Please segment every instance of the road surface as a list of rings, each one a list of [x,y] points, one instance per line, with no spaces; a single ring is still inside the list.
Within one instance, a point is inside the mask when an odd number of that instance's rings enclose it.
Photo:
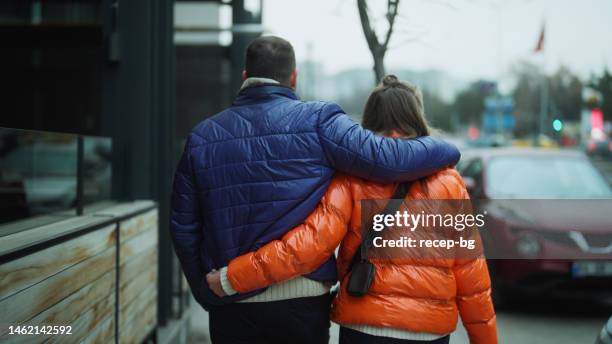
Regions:
[[[572,301],[560,299],[554,300],[541,299],[539,302],[531,301],[527,304],[521,304],[509,309],[501,309],[497,311],[498,333],[500,343],[507,344],[593,344],[602,327],[612,313],[612,308],[611,304],[585,302],[578,300]],[[469,344],[465,330],[461,326],[451,337],[451,344]]]

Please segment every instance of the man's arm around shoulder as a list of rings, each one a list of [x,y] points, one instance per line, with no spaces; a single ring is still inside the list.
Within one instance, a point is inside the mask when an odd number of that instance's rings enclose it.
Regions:
[[[317,131],[322,146],[330,165],[340,171],[366,179],[381,182],[392,182],[414,180],[434,173],[446,167],[456,164],[461,156],[455,145],[430,137],[421,137],[413,139],[396,139],[379,136],[371,131],[365,129],[349,118],[337,104],[327,103],[319,110]]]

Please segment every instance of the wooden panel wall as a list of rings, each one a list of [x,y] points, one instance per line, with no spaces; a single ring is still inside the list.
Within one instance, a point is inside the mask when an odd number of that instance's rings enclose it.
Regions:
[[[157,252],[158,242],[158,232],[157,228],[158,218],[157,210],[152,210],[138,217],[123,221],[119,224],[120,238],[119,267],[119,343],[139,343],[155,327],[157,320],[157,288],[158,256]]]
[[[120,343],[139,343],[155,328],[157,321],[157,221],[158,217],[157,210],[153,209],[137,216],[114,223],[31,254],[0,265],[0,325],[0,343],[115,343],[117,318]],[[38,336],[28,335],[9,335],[7,326],[19,324],[34,325],[72,325],[72,335]]]
[[[7,263],[0,266],[0,323],[14,325],[18,324],[39,325],[73,325],[72,335],[55,336],[51,337],[40,336],[9,335],[4,327],[0,342],[41,342],[48,340],[64,343],[79,343],[105,322],[114,320],[114,303],[117,225],[113,224],[106,227]],[[111,336],[102,338],[113,341],[112,332]]]

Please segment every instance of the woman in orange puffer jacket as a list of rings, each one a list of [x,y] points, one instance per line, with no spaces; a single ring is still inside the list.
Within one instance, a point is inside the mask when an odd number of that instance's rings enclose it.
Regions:
[[[255,251],[236,258],[229,264],[226,279],[237,292],[247,292],[287,280],[313,271],[330,256],[341,241],[338,257],[338,271],[341,284],[332,308],[332,320],[341,325],[340,343],[448,343],[450,334],[455,330],[459,313],[472,344],[497,344],[496,319],[491,299],[490,280],[484,256],[467,259],[435,259],[369,260],[376,266],[376,274],[369,292],[364,297],[352,297],[346,291],[351,261],[361,242],[361,199],[389,199],[398,185],[373,183],[355,177],[336,175],[320,204],[305,221],[278,240],[274,241]],[[387,76],[369,97],[364,113],[363,126],[378,133],[395,136],[414,137],[429,135],[429,131],[423,113],[422,97],[415,87],[399,81],[393,76]],[[469,198],[461,178],[454,169],[449,168],[410,185],[407,200],[444,200]]]

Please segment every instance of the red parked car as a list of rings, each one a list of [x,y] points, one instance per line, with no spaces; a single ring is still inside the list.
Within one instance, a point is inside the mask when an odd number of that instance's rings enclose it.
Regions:
[[[612,191],[609,184],[591,163],[585,154],[577,151],[506,148],[465,151],[458,168],[462,175],[477,211],[487,213],[486,228],[481,232],[494,286],[494,296],[497,302],[514,292],[536,292],[581,294],[585,292],[591,295],[601,294],[608,296],[612,291]]]

